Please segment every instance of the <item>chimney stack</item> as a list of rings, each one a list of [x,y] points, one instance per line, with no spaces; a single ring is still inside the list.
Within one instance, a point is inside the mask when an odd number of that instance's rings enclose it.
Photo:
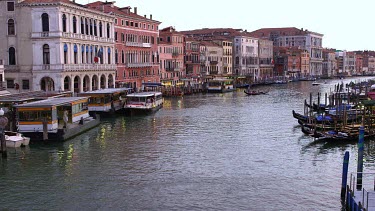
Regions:
[[[144,18],[146,18],[146,15],[144,15]]]
[[[150,14],[150,20],[152,20],[152,14]]]
[[[137,7],[134,7],[134,14],[137,14]]]

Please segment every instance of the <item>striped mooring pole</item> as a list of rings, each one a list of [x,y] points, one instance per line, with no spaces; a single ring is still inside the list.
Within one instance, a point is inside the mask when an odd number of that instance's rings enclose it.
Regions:
[[[362,188],[362,180],[363,164],[363,160],[364,142],[364,126],[360,126],[359,130],[359,134],[358,151],[358,157],[357,174],[357,190],[361,190]]]
[[[341,194],[341,198],[344,200],[345,199],[347,184],[348,167],[349,163],[349,152],[347,152],[349,151],[345,152],[343,163],[342,181]]]

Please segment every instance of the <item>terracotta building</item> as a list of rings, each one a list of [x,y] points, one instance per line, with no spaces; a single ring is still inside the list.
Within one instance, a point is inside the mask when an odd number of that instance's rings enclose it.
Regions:
[[[197,83],[195,82],[199,82],[200,76],[200,42],[192,38],[186,38],[185,47],[185,61],[186,75],[186,79],[188,83],[192,82]]]
[[[156,83],[160,82],[159,60],[157,40],[159,34],[159,30],[158,28],[161,22],[152,19],[152,14],[148,17],[139,15],[136,7],[131,11],[132,7],[126,7],[120,8],[114,5],[115,2],[102,2],[98,1],[87,5],[88,8],[95,9],[102,12],[112,14],[115,18],[114,35],[116,44],[115,45],[115,61],[117,65],[116,85],[120,87],[130,87],[139,90],[143,89],[145,83]]]

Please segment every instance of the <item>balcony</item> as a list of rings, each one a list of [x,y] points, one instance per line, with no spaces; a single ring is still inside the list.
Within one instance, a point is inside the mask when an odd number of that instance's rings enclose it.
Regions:
[[[166,67],[165,70],[168,71],[181,71],[181,68],[170,67]]]
[[[133,47],[140,47],[147,48],[151,48],[151,43],[146,43],[130,42],[126,42],[126,46]]]
[[[34,65],[33,67],[33,71],[43,71],[47,70],[56,71],[82,71],[99,70],[103,71],[110,70],[112,71],[117,69],[116,65],[114,64],[55,64],[53,65]]]
[[[79,33],[61,32],[57,31],[53,32],[49,31],[51,32],[32,32],[31,34],[31,38],[34,39],[56,38],[61,38],[61,37],[74,39],[87,40],[101,42],[114,42],[114,38],[100,37],[92,35],[81,34]]]
[[[146,67],[150,67],[154,65],[151,63],[126,63],[126,67],[129,68]]]
[[[217,65],[218,63],[218,61],[210,61],[210,65]]]
[[[179,54],[178,52],[173,52],[172,55],[172,57],[176,57],[180,55]]]

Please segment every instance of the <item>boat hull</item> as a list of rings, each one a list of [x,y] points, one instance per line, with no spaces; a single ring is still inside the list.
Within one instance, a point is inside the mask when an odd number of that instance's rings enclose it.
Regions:
[[[161,104],[159,105],[154,107],[148,108],[126,108],[124,109],[125,115],[129,116],[144,115],[155,113],[157,111],[161,108],[162,108],[163,105]]]

